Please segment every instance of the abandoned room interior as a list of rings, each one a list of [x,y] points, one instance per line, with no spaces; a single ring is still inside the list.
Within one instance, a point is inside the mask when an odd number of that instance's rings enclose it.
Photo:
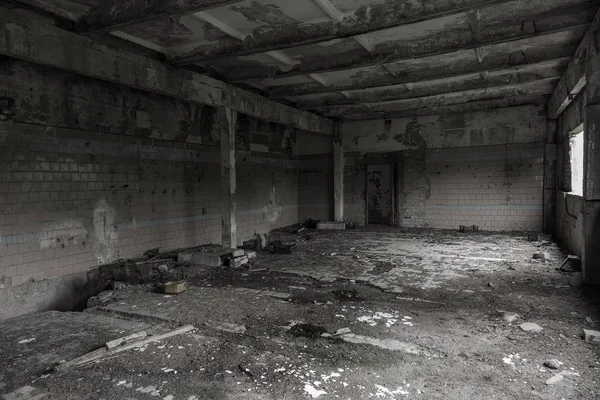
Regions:
[[[309,399],[600,399],[600,0],[0,0],[0,400],[88,399],[92,400]]]

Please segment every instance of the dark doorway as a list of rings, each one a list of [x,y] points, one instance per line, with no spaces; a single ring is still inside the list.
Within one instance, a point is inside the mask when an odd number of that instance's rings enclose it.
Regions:
[[[367,224],[392,225],[392,212],[393,208],[392,195],[392,169],[390,164],[367,165]]]

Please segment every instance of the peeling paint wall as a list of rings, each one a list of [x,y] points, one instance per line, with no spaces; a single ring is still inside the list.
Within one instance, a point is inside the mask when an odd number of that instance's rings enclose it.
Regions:
[[[394,163],[396,170],[396,226],[427,227],[456,229],[461,225],[478,225],[480,229],[497,230],[542,230],[543,205],[544,151],[546,135],[546,115],[543,107],[524,106],[466,114],[442,115],[389,120],[346,122],[343,128],[344,151],[346,156],[345,185],[345,218],[359,224],[365,224],[365,165],[381,162]]]
[[[295,153],[297,138],[297,132],[278,124],[268,123],[243,116],[238,120],[236,141],[237,152],[236,156],[237,178],[237,220],[238,244],[254,237],[258,234],[264,234],[274,229],[296,223],[298,219],[298,171]]]
[[[187,103],[84,78],[25,63],[2,58],[0,62],[0,99],[0,106],[11,108],[10,118],[0,121],[0,293],[6,303],[0,304],[0,317],[50,307],[57,296],[87,287],[88,272],[101,264],[137,256],[150,248],[173,249],[221,241],[221,207],[220,152],[212,126],[213,113],[211,108],[199,108]],[[37,291],[35,298],[19,302],[16,297]],[[74,287],[53,283],[55,280],[77,283]]]

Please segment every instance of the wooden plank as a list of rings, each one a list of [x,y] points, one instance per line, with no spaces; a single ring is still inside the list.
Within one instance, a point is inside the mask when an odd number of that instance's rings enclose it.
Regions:
[[[172,331],[157,335],[154,335],[141,340],[120,346],[109,350],[105,347],[100,348],[84,355],[56,366],[55,371],[65,371],[70,368],[90,363],[98,360],[101,358],[116,354],[135,348],[141,347],[150,343],[158,341],[189,332],[195,329],[192,325],[186,325]]]
[[[175,68],[161,62],[99,43],[93,39],[62,30],[53,26],[36,23],[30,16],[11,10],[0,7],[0,54],[94,78],[193,102],[215,106],[227,106],[241,113],[260,119],[291,126],[311,132],[322,133],[332,135],[333,123],[317,116],[264,98],[260,96],[205,76],[188,71]]]

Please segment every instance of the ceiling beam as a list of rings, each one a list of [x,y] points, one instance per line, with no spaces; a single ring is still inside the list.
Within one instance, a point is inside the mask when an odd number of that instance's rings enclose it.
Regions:
[[[108,32],[121,29],[124,27],[149,21],[155,19],[174,15],[179,16],[207,10],[241,2],[243,0],[130,0],[126,1],[116,0],[102,1],[95,7],[89,10],[88,14],[79,20],[77,24],[78,31],[84,34],[90,34]]]
[[[551,78],[560,78],[570,58],[563,58],[519,67],[503,68],[495,70],[488,70],[476,73],[456,75],[434,80],[421,81],[369,89],[350,91],[345,91],[343,96],[336,92],[292,98],[290,99],[298,109],[306,109],[327,106],[355,104],[374,103],[420,97],[424,97],[469,90],[482,89],[511,84],[523,84]]]
[[[326,107],[322,107],[317,110],[326,117],[344,117],[350,115],[362,115],[374,113],[391,113],[399,110],[425,108],[430,108],[467,103],[476,101],[506,98],[513,98],[521,96],[535,96],[551,94],[559,78],[551,78],[523,84],[516,84],[492,87],[484,89],[480,89],[456,92],[439,95],[367,104],[349,105]]]
[[[600,29],[600,11],[598,11],[587,34],[585,35],[573,57],[551,97],[548,103],[548,119],[557,119],[579,93],[586,86],[586,73],[588,61],[588,52],[592,35]]]
[[[513,40],[529,38],[542,34],[588,25],[593,16],[589,8],[580,6],[557,7],[551,14],[545,11],[534,12],[530,11],[526,14],[508,17],[504,14],[496,20],[490,20],[475,30],[468,22],[451,24],[447,29],[433,29],[433,34],[424,27],[414,27],[424,30],[425,35],[409,40],[403,40],[401,36],[397,38],[391,36],[389,40],[376,46],[373,53],[362,51],[352,51],[321,57],[315,57],[298,60],[298,63],[291,68],[282,69],[276,66],[260,66],[235,69],[225,74],[228,81],[240,81],[271,78],[282,78],[317,73],[345,70],[360,67],[370,66],[468,49],[472,49]],[[172,54],[167,54],[169,62],[177,64],[187,64],[189,60],[183,62]],[[493,9],[495,13],[507,12]],[[561,18],[554,16],[559,14]]]
[[[396,27],[471,10],[476,8],[509,2],[508,0],[424,0],[415,2],[395,1],[389,1],[382,4],[375,4],[368,6],[362,6],[351,12],[343,14],[343,19],[333,18],[331,8],[326,8],[328,15],[336,20],[309,24],[300,21],[295,24],[287,25],[277,31],[257,31],[247,37],[243,42],[235,43],[224,43],[216,45],[200,45],[191,50],[172,54],[172,62],[179,64],[194,63],[200,61],[226,57],[256,54],[272,50],[280,50],[327,41],[338,38],[345,38]],[[325,1],[323,7],[327,6],[330,1]]]
[[[0,54],[38,64],[122,85],[201,104],[229,107],[252,117],[322,134],[332,134],[333,130],[332,122],[310,113],[286,106],[217,80],[185,70],[178,69],[158,61],[103,44],[91,38],[79,35],[45,24],[40,24],[31,16],[0,7]]]
[[[392,112],[386,112],[349,115],[343,118],[346,120],[374,120],[400,118],[410,118],[419,116],[457,114],[473,113],[473,112],[524,105],[544,105],[547,101],[549,96],[537,95],[531,96],[523,96],[479,101],[447,106],[436,106],[421,108],[399,110]]]
[[[398,72],[396,77],[391,77],[388,73],[381,76],[369,73],[368,69],[358,69],[349,70],[350,79],[344,80],[342,84],[331,83],[329,87],[307,83],[272,86],[267,88],[273,98],[281,98],[336,91],[348,91],[444,78],[450,76],[481,72],[496,69],[500,66],[512,67],[559,59],[565,57],[571,57],[588,28],[584,26],[546,34],[530,38],[489,45],[485,47],[485,56],[481,62],[477,58],[472,50],[460,50],[455,52],[435,55],[388,64],[388,68]]]

